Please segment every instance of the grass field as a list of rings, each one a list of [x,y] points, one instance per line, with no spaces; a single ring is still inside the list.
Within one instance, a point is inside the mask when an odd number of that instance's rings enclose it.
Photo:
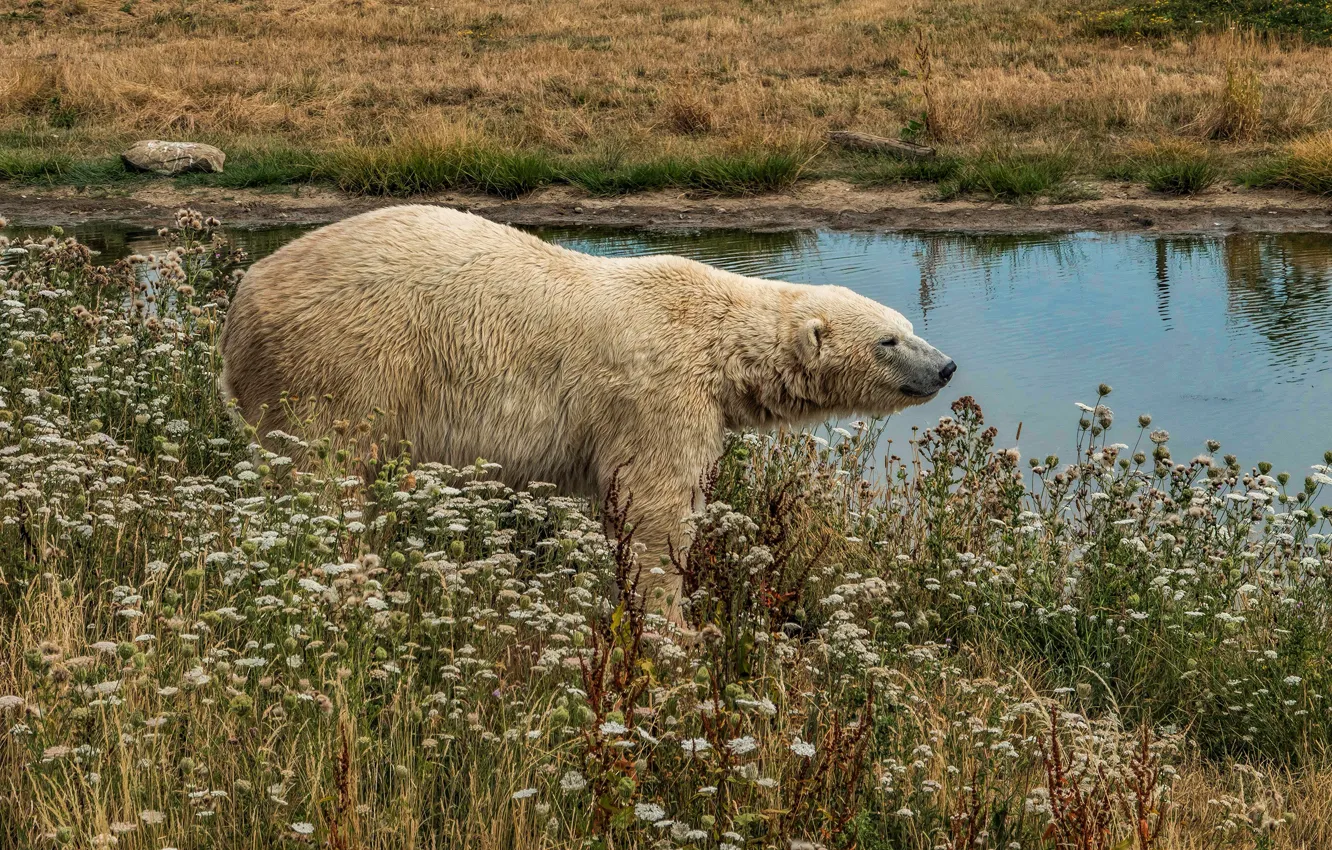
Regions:
[[[217,401],[217,334],[236,283],[235,255],[198,213],[180,212],[172,251],[97,268],[86,248],[57,234],[6,248],[0,279],[0,847],[123,848],[735,848],[1278,850],[1332,846],[1332,609],[1328,453],[1311,446],[1308,471],[1244,465],[1217,445],[1175,447],[1160,423],[1113,412],[1111,387],[1092,388],[1069,455],[1024,458],[999,443],[971,398],[906,446],[876,447],[873,423],[812,434],[735,435],[711,479],[685,576],[692,640],[632,604],[632,537],[618,493],[597,507],[535,482],[517,493],[499,484],[483,458],[462,470],[352,449],[376,433],[371,420],[342,435],[269,434],[282,453],[262,450]]]
[[[513,194],[552,182],[570,182],[602,194],[663,187],[710,194],[767,191],[807,177],[938,181],[942,194],[975,193],[1006,199],[1077,197],[1068,180],[1127,175],[1165,192],[1189,193],[1220,179],[1332,192],[1331,11],[1310,0],[1159,0],[1135,4],[969,0],[883,4],[853,0],[803,0],[791,3],[708,0],[665,8],[636,2],[448,3],[260,0],[206,4],[184,0],[0,0],[0,43],[7,67],[0,77],[0,178],[91,184],[127,179],[113,156],[134,138],[159,137],[215,142],[230,152],[229,174],[209,179],[225,186],[270,186],[321,180],[353,191],[398,194],[453,188]],[[825,133],[837,128],[908,137],[940,147],[945,163],[927,168],[824,149]]]

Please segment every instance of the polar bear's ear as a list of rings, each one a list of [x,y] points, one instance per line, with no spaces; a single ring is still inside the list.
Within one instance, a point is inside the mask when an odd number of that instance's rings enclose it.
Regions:
[[[801,325],[797,335],[796,343],[802,357],[807,362],[811,362],[817,359],[821,353],[825,328],[824,320],[817,318],[810,318]]]

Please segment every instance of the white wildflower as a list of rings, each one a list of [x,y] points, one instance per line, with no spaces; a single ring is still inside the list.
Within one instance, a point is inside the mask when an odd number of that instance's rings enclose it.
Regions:
[[[583,774],[576,770],[570,770],[563,775],[558,786],[565,792],[573,792],[581,790],[587,786],[587,781]]]
[[[634,811],[637,818],[651,823],[655,823],[665,818],[666,813],[662,807],[658,805],[649,803],[640,803],[635,805]]]
[[[758,749],[758,742],[751,736],[743,736],[728,741],[726,745],[727,749],[734,755],[745,755]]]

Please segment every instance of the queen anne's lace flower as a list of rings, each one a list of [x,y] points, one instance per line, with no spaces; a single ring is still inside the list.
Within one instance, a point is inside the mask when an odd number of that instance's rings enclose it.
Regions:
[[[758,742],[751,736],[743,736],[728,741],[726,744],[727,749],[734,755],[744,755],[752,752],[758,749]]]
[[[636,817],[640,820],[655,823],[664,819],[666,815],[665,810],[659,805],[648,803],[639,803],[634,806],[634,812]]]

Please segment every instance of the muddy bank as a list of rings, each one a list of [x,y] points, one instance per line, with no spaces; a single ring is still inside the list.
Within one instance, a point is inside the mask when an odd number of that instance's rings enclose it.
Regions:
[[[1098,199],[1059,204],[1016,205],[974,200],[931,201],[932,187],[857,188],[837,180],[802,184],[789,192],[741,198],[695,198],[660,192],[613,198],[591,198],[570,187],[550,187],[515,200],[447,193],[410,199],[468,209],[496,220],[523,225],[588,225],[666,229],[733,228],[759,231],[820,228],[869,231],[918,230],[977,232],[1139,231],[1165,233],[1190,233],[1332,231],[1332,199],[1291,192],[1223,187],[1187,199],[1153,195],[1140,187],[1117,183],[1084,184]],[[329,223],[377,207],[408,202],[400,198],[365,198],[307,186],[280,192],[207,188],[180,189],[168,184],[152,184],[131,189],[86,189],[0,186],[0,214],[21,225],[64,225],[110,220],[150,225],[165,225],[178,207],[191,206],[237,227]]]

